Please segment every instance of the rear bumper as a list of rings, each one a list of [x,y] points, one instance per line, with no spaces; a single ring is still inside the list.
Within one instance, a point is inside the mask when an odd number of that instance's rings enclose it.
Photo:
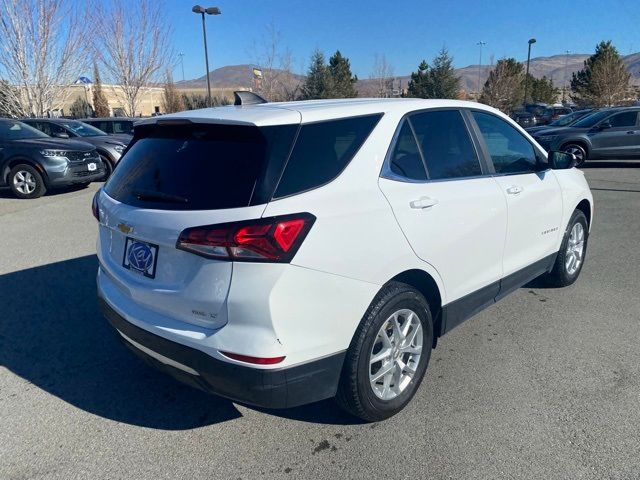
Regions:
[[[225,362],[214,358],[204,352],[172,341],[149,332],[130,323],[109,306],[104,300],[99,299],[102,312],[111,325],[120,333],[120,337],[129,348],[149,364],[183,382],[206,391],[243,403],[266,408],[289,408],[322,400],[335,396],[344,359],[345,351],[302,364],[280,369],[258,369]]]

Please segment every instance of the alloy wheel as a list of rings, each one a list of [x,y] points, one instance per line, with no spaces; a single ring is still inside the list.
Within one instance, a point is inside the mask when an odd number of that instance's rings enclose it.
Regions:
[[[25,170],[20,170],[13,176],[13,183],[16,190],[22,194],[27,195],[31,194],[36,188],[36,180],[34,176],[29,172]]]
[[[584,247],[584,226],[580,223],[575,223],[572,229],[567,244],[565,259],[565,267],[568,274],[573,276],[578,270],[583,261]]]
[[[416,313],[408,309],[401,309],[392,314],[383,324],[378,332],[369,356],[369,377],[371,388],[377,397],[386,401],[396,398],[407,388],[415,374],[421,358],[423,345],[423,333],[421,321]]]

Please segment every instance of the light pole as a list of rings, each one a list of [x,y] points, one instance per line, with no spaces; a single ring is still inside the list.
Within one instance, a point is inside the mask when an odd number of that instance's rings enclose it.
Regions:
[[[562,103],[565,104],[565,98],[567,86],[567,75],[568,55],[570,54],[570,50],[566,50],[565,53],[565,57],[564,78],[564,83],[563,90]]]
[[[482,57],[482,49],[485,44],[486,46],[486,42],[482,41],[480,41],[476,44],[480,47],[478,73],[478,80],[477,95],[477,99],[478,101],[480,97],[481,85],[481,79]]]
[[[209,15],[219,15],[222,13],[218,7],[211,7],[205,8],[199,5],[195,5],[191,11],[197,14],[201,14],[202,18],[203,38],[204,42],[205,58],[206,69],[207,89],[208,106],[212,106],[211,91],[210,81],[209,74],[209,68],[208,55],[206,35],[205,18],[205,13]]]
[[[179,53],[178,55],[180,59],[182,75],[182,80],[184,83],[185,79],[184,70],[183,58],[185,54],[183,53]]]
[[[527,99],[528,88],[529,78],[529,72],[530,60],[531,48],[532,44],[536,43],[536,38],[532,38],[528,40],[528,53],[526,69],[525,83],[524,98],[524,104],[526,107]]]

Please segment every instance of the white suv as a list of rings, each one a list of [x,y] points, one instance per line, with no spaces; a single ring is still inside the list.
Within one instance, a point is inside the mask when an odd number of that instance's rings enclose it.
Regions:
[[[190,111],[138,122],[133,140],[112,177],[96,195],[92,209],[99,222],[97,289],[105,315],[127,345],[151,364],[192,385],[240,402],[272,408],[291,407],[336,396],[340,404],[355,415],[374,422],[401,411],[417,391],[438,338],[471,316],[542,274],[557,287],[574,283],[583,265],[593,209],[592,195],[582,172],[573,167],[575,159],[564,153],[547,154],[520,127],[502,113],[478,103],[443,100],[396,99],[392,100],[354,99],[247,105]]]

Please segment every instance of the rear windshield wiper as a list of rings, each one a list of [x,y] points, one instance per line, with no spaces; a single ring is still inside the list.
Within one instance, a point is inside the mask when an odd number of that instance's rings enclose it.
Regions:
[[[133,190],[133,194],[138,200],[147,201],[155,201],[171,203],[188,203],[188,199],[177,195],[169,194],[161,192],[148,190]]]

